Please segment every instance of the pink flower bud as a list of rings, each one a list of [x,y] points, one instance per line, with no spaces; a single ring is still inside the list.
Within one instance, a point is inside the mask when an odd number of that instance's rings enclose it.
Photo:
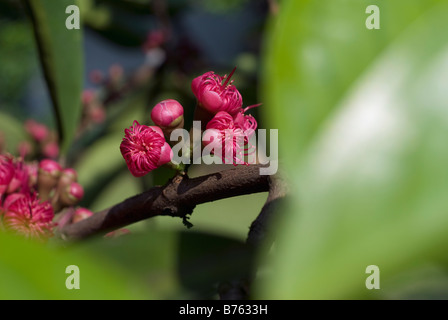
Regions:
[[[93,123],[99,124],[104,122],[106,119],[106,112],[105,108],[101,105],[98,104],[98,105],[93,106],[89,111],[89,116]]]
[[[79,207],[81,208],[77,208],[72,219],[72,223],[76,223],[78,222],[86,219],[93,215],[93,212],[85,208]]]
[[[143,46],[144,51],[146,51],[154,48],[159,47],[165,42],[165,36],[162,30],[153,30],[148,33],[147,38]]]
[[[76,182],[72,182],[67,189],[68,193],[67,192],[68,196],[79,202],[83,198],[84,194],[84,190],[82,186],[78,183]]]
[[[31,153],[33,148],[29,141],[23,141],[22,142],[21,141],[17,147],[18,153],[20,156],[20,157],[24,159],[27,155]]]
[[[81,201],[84,195],[84,190],[82,186],[78,183],[76,182],[72,182],[72,183],[64,187],[62,191],[61,190],[59,195],[58,202],[58,203],[54,205],[57,211],[65,207],[71,206],[75,205]]]
[[[161,129],[154,126],[149,127],[144,125],[140,125],[136,120],[129,129],[125,129],[125,136],[122,141],[120,146],[120,150],[130,172],[136,177],[141,177],[157,168],[162,164],[168,162],[167,158],[172,156],[172,150],[166,142]]]
[[[95,99],[95,91],[92,89],[85,89],[82,93],[82,103],[84,106],[88,105],[94,101]]]
[[[25,122],[25,130],[30,134],[33,139],[39,142],[41,142],[46,139],[49,135],[49,130],[46,126],[35,121],[31,119]]]
[[[75,169],[69,168],[64,168],[62,172],[59,181],[59,185],[64,185],[64,186],[77,181],[77,173]]]
[[[42,150],[43,155],[48,158],[55,159],[58,157],[59,153],[59,146],[57,142],[53,141],[46,144],[45,145]]]
[[[152,109],[151,114],[151,118],[155,125],[161,127],[170,128],[177,127],[183,120],[184,110],[182,106],[178,101],[172,99],[168,99],[160,102]]]
[[[61,173],[62,169],[61,165],[57,162],[53,160],[49,159],[45,159],[39,162],[39,171],[54,176],[59,177],[60,173]]]
[[[58,182],[62,169],[59,163],[53,160],[47,159],[43,159],[39,164],[37,183],[38,187],[39,195],[41,199],[46,200],[49,198],[51,192],[56,186]]]
[[[234,115],[241,111],[242,103],[242,99],[241,95],[234,85],[232,85],[233,81],[229,81],[235,70],[235,68],[229,76],[222,77],[211,71],[204,74],[196,78],[192,82],[192,90],[198,101],[199,106],[214,114],[218,113],[220,111],[225,111],[233,116]]]

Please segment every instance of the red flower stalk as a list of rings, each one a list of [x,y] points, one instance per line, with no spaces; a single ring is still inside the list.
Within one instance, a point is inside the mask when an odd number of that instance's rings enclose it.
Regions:
[[[135,120],[133,124],[129,129],[125,129],[125,136],[122,141],[120,146],[120,150],[130,172],[136,177],[141,177],[155,169],[171,161],[173,154],[171,148],[165,140],[162,130],[158,127],[141,125]]]
[[[52,229],[55,225],[52,222],[54,215],[52,206],[47,202],[40,203],[36,194],[12,194],[6,198],[5,202],[3,205],[3,225],[5,229],[23,235],[28,238],[32,238],[41,240],[45,240],[53,235]]]
[[[192,90],[198,101],[199,106],[214,114],[215,114],[223,110],[233,116],[241,111],[242,103],[242,96],[230,80],[236,68],[234,68],[229,76],[225,75],[223,78],[211,71],[204,74],[196,78],[192,82]]]

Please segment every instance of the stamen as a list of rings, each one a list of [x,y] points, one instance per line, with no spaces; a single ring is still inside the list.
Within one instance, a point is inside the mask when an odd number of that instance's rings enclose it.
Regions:
[[[262,105],[262,103],[257,104],[246,107],[247,108],[243,109],[243,113],[247,112],[246,111],[256,107],[258,107]]]
[[[230,73],[228,77],[226,76],[223,77],[226,79],[226,80],[222,86],[224,88],[226,87],[229,81],[234,73],[236,69],[236,66],[235,66],[231,73]]]

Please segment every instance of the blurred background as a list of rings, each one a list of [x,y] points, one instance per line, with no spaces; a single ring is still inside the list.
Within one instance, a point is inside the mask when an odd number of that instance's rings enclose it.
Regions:
[[[448,2],[435,0],[395,0],[386,2],[365,0],[231,0],[95,0],[63,1],[39,0],[33,24],[21,1],[1,0],[0,5],[0,148],[17,155],[29,139],[23,125],[29,117],[53,129],[58,147],[39,151],[63,160],[77,170],[86,194],[81,204],[96,212],[158,184],[164,184],[173,174],[162,168],[139,180],[130,175],[118,149],[125,130],[135,120],[150,124],[149,112],[156,103],[167,98],[180,100],[186,112],[186,127],[191,123],[196,102],[190,88],[192,78],[212,70],[223,76],[238,67],[233,78],[243,97],[243,105],[264,104],[250,111],[256,117],[260,129],[279,129],[280,169],[291,190],[287,207],[281,209],[269,235],[276,241],[272,248],[264,247],[254,255],[244,244],[250,224],[256,217],[268,195],[264,193],[228,199],[198,206],[189,221],[195,226],[187,230],[180,220],[160,216],[128,227],[132,234],[105,241],[101,238],[65,248],[56,242],[46,247],[10,239],[0,233],[0,272],[10,275],[0,282],[0,298],[59,299],[215,299],[235,281],[251,278],[250,297],[268,299],[447,299],[448,291],[446,248],[448,244],[448,142],[448,41],[442,31],[447,29]],[[48,46],[46,65],[52,65],[59,88],[55,107],[44,74],[33,31],[37,27]],[[52,28],[66,23],[65,7],[76,2],[81,11],[81,31]],[[65,265],[78,264],[82,275],[81,290],[70,291],[65,288]],[[367,266],[376,265],[380,271],[380,289],[366,289]],[[366,29],[369,5],[377,5],[380,29]],[[226,166],[191,166],[191,177],[220,170]],[[73,139],[58,141],[57,130],[61,130]],[[41,29],[35,20],[46,23]]]

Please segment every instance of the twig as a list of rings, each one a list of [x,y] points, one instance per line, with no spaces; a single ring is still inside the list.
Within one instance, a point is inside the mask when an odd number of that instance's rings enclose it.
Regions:
[[[66,225],[60,232],[61,237],[66,240],[81,240],[94,235],[100,235],[118,229],[136,222],[156,216],[169,216],[183,218],[185,223],[188,215],[192,213],[195,206],[199,204],[236,196],[269,191],[269,176],[259,174],[260,165],[252,165],[250,166],[241,166],[228,170],[190,179],[186,176],[176,176],[163,186],[154,188],[126,200],[105,210],[99,212],[87,219],[74,224]]]

